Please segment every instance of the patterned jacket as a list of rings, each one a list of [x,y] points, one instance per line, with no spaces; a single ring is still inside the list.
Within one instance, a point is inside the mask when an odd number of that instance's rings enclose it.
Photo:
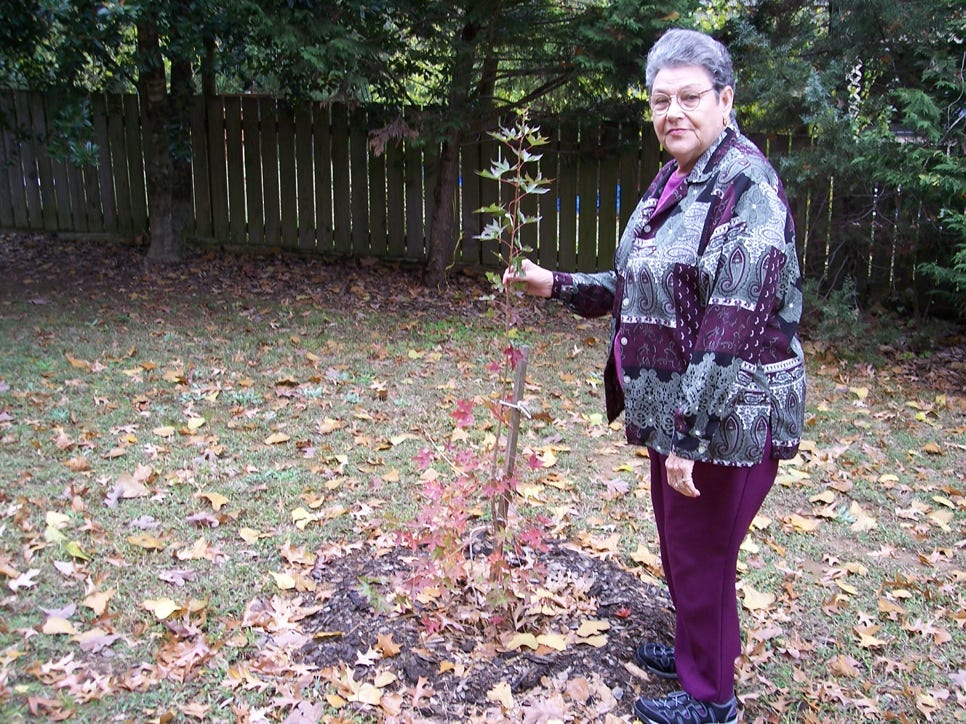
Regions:
[[[735,128],[726,128],[661,208],[657,208],[664,185],[678,166],[672,161],[659,172],[629,220],[616,251],[613,271],[592,274],[554,272],[553,296],[581,317],[594,317],[612,313],[611,340],[605,372],[606,409],[611,422],[624,410],[627,441],[699,461],[746,466],[762,461],[767,433],[771,434],[773,459],[793,458],[801,439],[805,402],[805,362],[797,331],[802,309],[801,280],[793,221],[781,182],[759,149]]]

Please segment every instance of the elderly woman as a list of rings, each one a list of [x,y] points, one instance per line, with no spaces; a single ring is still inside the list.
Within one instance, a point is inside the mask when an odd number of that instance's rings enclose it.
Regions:
[[[741,650],[736,584],[738,547],[776,478],[778,461],[796,455],[804,417],[805,367],[797,330],[803,300],[792,218],[780,179],[758,148],[740,133],[732,118],[734,83],[731,59],[725,47],[704,33],[673,29],[661,37],[647,56],[646,73],[654,130],[671,160],[659,171],[634,212],[619,242],[612,271],[590,274],[549,271],[527,260],[504,273],[504,284],[520,283],[528,294],[556,299],[585,318],[612,314],[612,337],[605,369],[606,408],[611,421],[624,411],[627,440],[649,449],[651,496],[664,572],[676,615],[673,646],[644,641],[636,652],[637,663],[658,676],[678,680],[682,690],[659,699],[637,699],[634,713],[645,723],[737,721],[733,666]]]

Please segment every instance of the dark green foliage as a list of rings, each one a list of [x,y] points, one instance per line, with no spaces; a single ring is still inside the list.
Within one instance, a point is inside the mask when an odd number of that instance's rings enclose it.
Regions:
[[[737,98],[740,116],[757,131],[793,131],[810,140],[778,161],[791,194],[805,194],[811,181],[834,178],[834,194],[830,199],[810,198],[814,214],[825,214],[830,203],[843,223],[828,231],[833,260],[816,281],[824,290],[835,289],[851,279],[861,303],[889,302],[914,312],[966,309],[962,261],[966,253],[963,212],[966,201],[966,84],[962,75],[966,56],[964,13],[960,3],[940,0],[918,3],[912,13],[907,4],[878,0],[856,3],[778,2],[767,0],[730,17],[722,32],[734,52],[739,75]],[[902,260],[891,269],[886,268],[891,260]]]

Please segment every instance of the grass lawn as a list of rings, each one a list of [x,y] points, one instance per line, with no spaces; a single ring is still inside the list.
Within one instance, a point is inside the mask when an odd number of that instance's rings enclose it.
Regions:
[[[460,275],[439,295],[424,291],[413,274],[372,265],[331,266],[295,257],[227,258],[211,252],[176,268],[143,269],[139,249],[0,235],[0,721],[372,721],[386,718],[388,696],[412,697],[400,681],[354,688],[312,671],[284,642],[322,594],[310,575],[320,550],[335,555],[391,534],[420,510],[420,450],[454,440],[454,411],[461,401],[486,398],[496,387],[489,365],[501,355],[505,331],[481,280]],[[912,356],[895,335],[880,345],[881,322],[856,327],[846,348],[809,338],[810,392],[806,443],[797,459],[782,465],[779,481],[743,546],[740,585],[745,647],[736,674],[746,722],[966,721],[966,525],[966,342],[937,327],[933,348]],[[606,350],[607,320],[577,320],[553,303],[520,302],[519,339],[531,348],[520,454],[544,465],[524,472],[526,496],[518,511],[546,516],[548,529],[594,556],[606,556],[644,581],[659,583],[655,534],[649,515],[645,456],[602,417],[602,363]],[[481,718],[540,721],[538,707],[508,707],[496,697],[479,703]],[[483,450],[493,435],[492,423],[479,411],[460,443]],[[627,700],[599,720],[630,721]]]

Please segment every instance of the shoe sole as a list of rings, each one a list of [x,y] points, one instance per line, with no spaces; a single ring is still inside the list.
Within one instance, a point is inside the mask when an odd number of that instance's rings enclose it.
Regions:
[[[634,713],[637,719],[645,724],[663,724],[660,721],[652,719],[638,711],[636,704],[634,705]],[[729,719],[719,723],[714,724],[737,724],[738,720],[737,715],[735,718]]]
[[[656,676],[668,680],[675,680],[679,678],[676,672],[672,673],[655,668],[645,663],[642,663],[643,668],[650,673],[654,674]]]

